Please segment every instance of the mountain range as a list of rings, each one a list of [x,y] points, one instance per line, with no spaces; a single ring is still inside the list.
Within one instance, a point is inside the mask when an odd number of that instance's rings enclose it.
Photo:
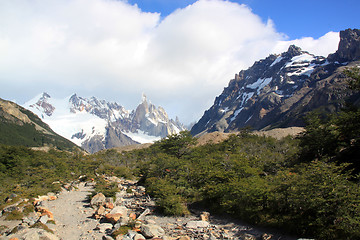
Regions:
[[[213,105],[206,111],[198,122],[192,128],[190,132],[194,135],[217,131],[224,132],[238,131],[243,128],[250,127],[255,130],[270,129],[277,127],[283,127],[304,126],[304,116],[308,113],[315,110],[321,113],[335,112],[344,107],[344,98],[353,103],[359,103],[360,96],[347,87],[347,78],[343,72],[346,68],[360,67],[360,29],[349,29],[340,32],[340,40],[338,50],[326,58],[321,56],[316,56],[293,45],[289,47],[287,51],[279,55],[271,55],[266,58],[256,62],[249,69],[240,71],[235,77],[215,100]]]
[[[119,104],[115,102],[109,102],[92,97],[90,99],[81,97],[74,94],[66,99],[53,99],[48,93],[43,93],[24,104],[24,107],[30,110],[36,114],[56,132],[68,139],[89,152],[92,153],[105,149],[136,144],[153,142],[172,134],[185,130],[185,127],[180,123],[178,119],[174,120],[170,119],[165,110],[161,107],[156,107],[143,95],[142,100],[135,110],[129,111]]]

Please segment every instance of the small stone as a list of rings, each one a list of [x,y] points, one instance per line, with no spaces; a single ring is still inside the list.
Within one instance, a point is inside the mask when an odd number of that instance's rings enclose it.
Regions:
[[[106,209],[105,210],[104,206],[101,206],[96,210],[95,214],[99,215],[103,215],[105,213]]]
[[[190,240],[192,239],[188,236],[181,236],[177,239],[180,240]]]
[[[264,240],[270,240],[273,236],[273,235],[265,233],[261,236],[261,239]]]
[[[54,220],[53,215],[53,213],[49,210],[46,208],[39,207],[38,209],[37,207],[37,211],[41,214],[41,216],[47,215],[49,218],[49,220]]]
[[[186,225],[187,228],[193,228],[191,229],[201,228],[205,228],[209,226],[209,222],[205,221],[189,221]]]
[[[147,215],[151,213],[151,210],[147,208],[148,209],[146,209],[142,212],[138,218],[140,220],[144,220],[146,215]]]
[[[104,240],[113,240],[113,238],[109,236],[105,235],[101,238]]]
[[[208,212],[202,212],[200,215],[201,221],[209,221],[209,219],[210,213]]]
[[[136,218],[136,214],[132,212],[129,214],[129,218],[133,220],[137,219]]]
[[[46,224],[49,219],[48,215],[44,215],[40,217],[38,221],[42,223],[42,224]]]
[[[102,233],[106,233],[104,232],[108,229],[112,229],[113,227],[113,225],[109,223],[100,223],[102,224],[98,224],[94,230],[97,230]]]

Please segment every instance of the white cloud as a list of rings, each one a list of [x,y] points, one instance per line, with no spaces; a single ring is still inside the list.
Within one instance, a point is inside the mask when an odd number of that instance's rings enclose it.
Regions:
[[[329,53],[333,53],[337,50],[339,41],[340,40],[339,33],[337,32],[328,32],[323,36],[318,39],[315,39],[311,37],[305,37],[303,38],[290,41],[280,41],[274,49],[273,51],[278,53],[286,51],[289,46],[289,45],[293,44],[300,47],[303,50],[307,51],[311,53],[319,56],[323,56],[327,57]]]
[[[160,14],[143,12],[137,7],[120,0],[12,0],[0,2],[0,82],[2,86],[0,95],[9,99],[18,99],[19,103],[30,98],[42,91],[48,91],[60,97],[76,92],[80,95],[98,97],[119,102],[129,108],[134,107],[139,101],[142,91],[156,104],[161,105],[173,116],[177,115],[186,122],[197,120],[236,73],[271,53],[286,49],[289,44],[294,43],[308,51],[323,55],[336,49],[338,40],[337,33],[329,33],[318,39],[306,38],[286,42],[286,36],[276,31],[270,19],[266,24],[246,6],[222,0],[201,0],[183,9],[179,9],[160,21]]]

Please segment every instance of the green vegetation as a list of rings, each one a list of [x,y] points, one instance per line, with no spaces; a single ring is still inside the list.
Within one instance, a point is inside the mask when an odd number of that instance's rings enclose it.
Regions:
[[[97,176],[105,174],[128,178],[139,177],[140,183],[146,185],[148,193],[155,197],[158,209],[165,214],[181,216],[189,213],[189,208],[196,205],[220,213],[226,213],[255,224],[279,228],[300,236],[321,239],[360,239],[360,188],[359,183],[360,163],[360,111],[358,107],[349,105],[343,111],[331,115],[324,119],[315,113],[309,115],[305,132],[296,138],[289,137],[279,140],[270,137],[256,136],[245,130],[221,143],[196,146],[196,140],[187,131],[174,135],[155,143],[149,148],[120,153],[115,150],[109,150],[86,156],[81,154],[51,150],[47,152],[35,151],[25,147],[0,145],[0,200],[4,203],[0,208],[6,207],[5,198],[13,192],[22,197],[30,197],[60,190],[61,185],[85,175],[87,179],[94,178],[97,183],[95,191],[102,192],[109,197],[114,197],[117,190],[116,184],[109,183]],[[360,79],[358,70],[350,70],[346,73],[353,79],[348,82],[354,91],[360,91]],[[125,234],[131,227],[125,226],[113,234]],[[26,211],[32,211],[31,207],[26,207]],[[13,212],[15,218],[19,213]]]
[[[47,225],[40,222],[38,222],[29,227],[32,228],[39,228],[44,230],[50,233],[54,234],[54,231],[50,229]]]
[[[0,145],[0,209],[16,201],[5,203],[6,197],[13,193],[24,198],[36,197],[38,195],[43,195],[49,192],[56,192],[60,191],[62,184],[78,179],[80,176],[85,175],[89,178],[93,178],[100,182],[96,177],[95,173],[101,174],[116,175],[120,177],[124,177],[131,178],[130,170],[123,167],[120,163],[108,166],[106,157],[102,158],[101,154],[88,156],[77,153],[64,152],[53,150],[46,152],[32,150],[28,148],[19,146],[14,146]]]

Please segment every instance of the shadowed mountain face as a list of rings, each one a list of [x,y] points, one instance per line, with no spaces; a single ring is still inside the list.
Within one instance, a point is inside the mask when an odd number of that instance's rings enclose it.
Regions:
[[[265,59],[255,62],[253,66],[235,75],[235,79],[231,80],[228,86],[224,89],[223,93],[216,98],[212,107],[206,111],[200,120],[193,126],[191,133],[195,135],[200,133],[217,131],[230,132],[249,126],[257,130],[278,127],[304,126],[303,117],[310,111],[317,110],[324,112],[334,112],[340,110],[344,105],[343,99],[349,99],[353,101],[360,98],[347,88],[347,78],[342,72],[346,68],[360,65],[360,31],[348,29],[340,33],[341,38],[337,52],[326,57],[315,56],[293,45],[285,52],[280,55],[271,55]]]
[[[48,146],[63,150],[71,151],[79,148],[73,143],[57,134],[37,116],[24,108],[12,102],[0,99],[0,143],[8,145],[17,145],[31,147],[39,147]]]

